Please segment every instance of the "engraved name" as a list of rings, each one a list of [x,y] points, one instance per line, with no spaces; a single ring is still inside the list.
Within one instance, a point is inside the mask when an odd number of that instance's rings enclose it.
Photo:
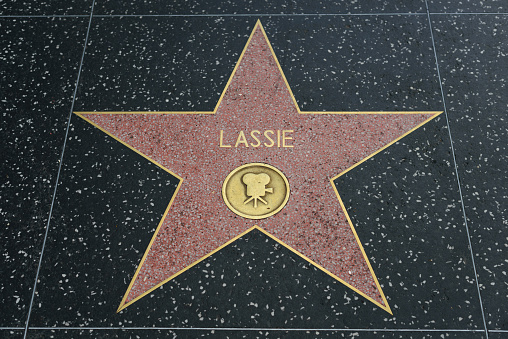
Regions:
[[[253,130],[249,132],[240,131],[236,134],[232,135],[225,135],[224,131],[220,129],[219,146],[223,148],[237,147],[269,147],[290,148],[294,147],[291,143],[294,138],[290,135],[295,131],[291,130],[266,130],[262,131],[258,130]]]

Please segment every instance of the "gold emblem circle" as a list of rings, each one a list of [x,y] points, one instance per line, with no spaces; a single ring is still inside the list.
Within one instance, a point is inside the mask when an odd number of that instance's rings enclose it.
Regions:
[[[284,208],[289,198],[290,190],[289,183],[285,175],[278,169],[270,165],[262,163],[249,163],[238,167],[229,173],[224,182],[222,188],[222,192],[223,200],[231,211],[240,216],[250,219],[264,219],[277,213]]]

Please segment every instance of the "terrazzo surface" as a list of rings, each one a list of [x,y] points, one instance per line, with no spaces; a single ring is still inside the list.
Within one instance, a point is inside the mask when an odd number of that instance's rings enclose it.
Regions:
[[[71,331],[67,330],[57,331],[48,329],[43,331],[35,331],[28,337],[33,338],[66,338],[70,336],[78,336],[81,338],[147,338],[162,337],[175,338],[222,338],[226,339],[241,338],[265,338],[272,339],[295,338],[295,337],[307,339],[324,338],[372,338],[395,339],[409,338],[414,339],[449,338],[480,339],[485,337],[480,333],[476,333],[462,332],[458,333],[442,332],[430,334],[426,333],[388,333],[381,331],[374,331],[370,333],[359,331],[279,331],[281,330],[273,331],[266,330],[258,331],[229,331],[217,330],[213,331],[193,330],[164,330],[124,331],[120,330],[104,331],[91,330],[87,331],[83,330],[79,331],[77,330]]]
[[[463,2],[458,2],[447,0],[429,0],[428,3],[429,9],[431,12],[442,13],[506,13],[508,9],[508,5],[505,1],[501,0],[492,0],[477,2],[469,2],[471,1]]]
[[[349,13],[425,13],[425,3],[417,0],[410,0],[403,2],[380,2],[372,0],[357,2],[345,2],[323,1],[312,3],[304,1],[294,1],[280,0],[270,1],[266,0],[252,1],[243,0],[239,1],[228,1],[222,0],[216,1],[202,0],[191,3],[158,1],[96,1],[97,9],[97,14],[116,15],[128,14],[133,15],[218,15],[239,15],[246,14],[261,15],[280,14],[285,15],[290,14],[326,14]]]
[[[489,337],[493,339],[499,339],[506,338],[508,335],[508,331],[500,331],[498,332],[491,332],[490,336]]]
[[[24,1],[2,1],[0,4],[0,16],[79,16],[88,17],[91,11],[92,1],[88,0],[76,0],[64,2],[60,2],[51,0],[26,0]]]
[[[491,16],[487,17],[456,17],[436,19],[435,25],[441,29],[436,32],[438,38],[448,31],[446,42],[437,45],[438,54],[443,61],[442,72],[452,131],[457,144],[468,146],[456,150],[459,173],[463,181],[462,187],[465,205],[478,267],[479,280],[484,300],[488,325],[497,328],[508,329],[508,318],[504,316],[508,311],[508,261],[504,253],[507,247],[508,233],[508,195],[505,189],[507,178],[506,169],[508,165],[507,147],[508,133],[508,121],[505,113],[508,106],[508,99],[505,94],[508,87],[508,46],[503,43],[508,30],[503,24],[507,17]],[[457,45],[456,40],[459,36],[468,40],[466,44]],[[485,56],[489,62],[478,62],[480,56]],[[453,63],[447,60],[458,60]]]
[[[494,0],[483,3],[434,1],[341,3],[263,2],[207,3],[107,2],[96,0],[91,18],[92,2],[0,3],[1,48],[2,170],[0,209],[4,224],[0,249],[0,338],[8,338],[400,338],[508,338],[507,292],[506,131],[507,31],[505,3]],[[188,221],[229,216],[224,239],[208,228],[196,243],[198,251],[208,252],[208,244],[220,244],[254,224],[259,226],[116,313],[170,201],[184,195],[179,178],[144,157],[153,157],[185,180],[185,175],[169,165],[180,163],[201,170],[201,188],[219,176],[218,190],[226,174],[242,163],[261,160],[241,147],[229,149],[237,158],[227,156],[226,148],[204,155],[199,145],[217,144],[221,128],[224,132],[224,141],[234,146],[239,130],[294,129],[293,149],[256,148],[265,160],[286,172],[290,184],[301,174],[290,168],[307,168],[297,147],[303,139],[312,159],[326,159],[300,173],[318,177],[324,165],[340,171],[426,120],[421,114],[395,121],[387,115],[298,115],[297,106],[303,111],[390,111],[445,112],[333,181],[381,288],[370,290],[361,282],[353,290],[262,231],[281,234],[298,224],[303,232],[333,213],[316,213],[314,219],[283,213],[298,205],[298,187],[321,202],[316,210],[335,205],[338,209],[332,220],[339,226],[344,217],[337,197],[332,203],[317,183],[316,190],[293,184],[289,204],[276,215],[260,221],[247,221],[229,211],[218,194],[206,213],[197,209],[185,217]],[[261,22],[294,96],[294,102],[260,36],[253,37],[258,49],[233,79],[214,115],[88,115],[121,140],[127,131],[139,139],[155,137],[174,145],[168,149],[147,147],[147,142],[132,143],[144,153],[137,153],[75,114],[68,120],[72,106],[74,111],[214,111],[257,20]],[[339,162],[353,120],[364,134],[343,162]],[[336,273],[365,272],[365,260],[357,248],[348,247],[363,264],[338,265]],[[181,213],[167,213],[169,219],[184,215],[207,198],[189,196]],[[154,257],[155,268],[169,265],[163,256],[179,261],[191,252],[170,256],[163,252]],[[361,295],[358,290],[378,301],[381,289],[393,314]],[[220,118],[236,110],[250,112],[250,118]],[[314,246],[311,253],[333,253],[334,246]],[[207,161],[219,168],[222,175],[204,171]],[[307,136],[321,136],[321,143]],[[200,126],[193,139],[192,127]],[[261,112],[275,111],[271,118]]]
[[[50,206],[74,91],[82,48],[84,44],[86,31],[86,21],[79,18],[57,18],[15,19],[1,18],[0,23],[2,37],[0,44],[1,74],[0,79],[2,116],[0,120],[0,131],[2,136],[1,151],[2,155],[0,193],[0,215],[2,219],[0,255],[1,259],[0,292],[0,320],[3,326],[23,326],[31,302],[31,290],[33,286]]]

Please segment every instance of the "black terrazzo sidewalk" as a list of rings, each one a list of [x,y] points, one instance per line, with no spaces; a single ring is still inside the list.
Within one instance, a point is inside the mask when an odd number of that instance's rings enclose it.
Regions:
[[[31,1],[0,2],[0,131],[2,135],[0,197],[0,338],[472,338],[508,339],[508,149],[508,1],[463,2],[430,0],[341,2],[249,1],[110,1],[98,0],[65,2]],[[444,114],[335,181],[393,312],[393,317],[260,232],[253,231],[117,314],[117,307],[179,181],[77,117],[71,111],[213,110],[251,31],[260,18],[301,110],[370,111],[446,111]]]

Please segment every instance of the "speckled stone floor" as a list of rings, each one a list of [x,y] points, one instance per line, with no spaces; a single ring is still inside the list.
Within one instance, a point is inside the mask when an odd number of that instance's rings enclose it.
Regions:
[[[124,1],[116,0],[36,1],[0,1],[0,100],[1,116],[0,245],[0,338],[493,338],[508,338],[508,120],[508,2],[503,0],[471,1],[422,0],[402,1]],[[244,220],[227,209],[218,193],[225,175],[240,164],[258,161],[274,164],[286,174],[292,189],[287,206],[274,216],[258,222]],[[248,130],[292,130],[291,148],[257,148]],[[85,112],[210,112],[216,115],[157,115],[151,120],[142,115],[76,115]],[[210,193],[210,199],[185,193],[183,167],[201,175],[192,185]],[[195,259],[256,224],[260,225],[199,262]],[[382,147],[381,151],[339,176],[323,174],[325,168],[340,172]],[[224,131],[225,143],[249,147],[216,148],[219,129]],[[135,284],[134,276],[147,253],[147,270]],[[341,114],[296,115],[307,112],[350,112]],[[259,19],[267,35],[254,32]],[[234,138],[242,128],[250,139]],[[194,244],[188,248],[175,250],[183,242]],[[240,112],[253,112],[248,118],[236,116]],[[346,214],[333,192],[339,192]],[[167,221],[157,239],[158,224]],[[308,210],[305,198],[316,202]],[[252,48],[241,54],[249,40]],[[245,63],[235,68],[242,54]],[[197,262],[173,277],[174,272]],[[399,112],[416,113],[401,118]]]

